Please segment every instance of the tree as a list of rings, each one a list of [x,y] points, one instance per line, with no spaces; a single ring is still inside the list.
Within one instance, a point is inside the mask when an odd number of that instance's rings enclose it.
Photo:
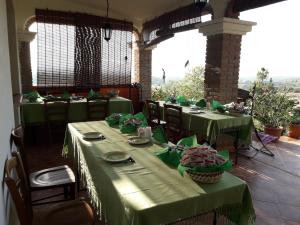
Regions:
[[[152,90],[152,99],[157,100],[164,100],[170,96],[183,96],[187,99],[193,99],[198,100],[204,97],[204,68],[200,66],[197,66],[187,72],[182,80],[168,82],[165,86],[154,87]]]

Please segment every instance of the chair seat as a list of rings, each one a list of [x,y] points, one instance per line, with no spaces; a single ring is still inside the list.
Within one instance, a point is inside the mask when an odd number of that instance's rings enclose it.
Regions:
[[[261,140],[265,145],[270,143],[278,139],[277,137],[261,132],[257,132],[258,135]]]
[[[75,201],[70,201],[62,203],[55,204],[51,204],[46,207],[41,207],[34,211],[34,220],[32,225],[76,225],[93,225],[95,219],[94,215],[93,210],[89,204],[85,201],[81,200],[73,200]]]
[[[61,186],[67,184],[75,183],[75,176],[71,168],[66,165],[62,165],[64,166],[61,166],[49,168],[32,173],[29,175],[30,183],[30,187],[33,188],[46,188],[50,186],[53,187],[57,186]]]

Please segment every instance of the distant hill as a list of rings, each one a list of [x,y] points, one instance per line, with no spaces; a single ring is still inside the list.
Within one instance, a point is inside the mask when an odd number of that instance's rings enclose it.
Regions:
[[[163,83],[163,79],[155,76],[152,76],[152,85],[162,85]]]

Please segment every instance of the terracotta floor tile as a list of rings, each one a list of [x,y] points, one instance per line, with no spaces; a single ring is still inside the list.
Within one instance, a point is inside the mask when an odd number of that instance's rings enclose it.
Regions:
[[[255,200],[253,201],[255,209],[255,210],[257,217],[266,218],[281,218],[280,212],[278,208],[278,205],[274,203],[264,202]]]
[[[292,205],[279,204],[279,207],[280,213],[283,219],[300,223],[300,207],[290,206]]]
[[[285,225],[284,221],[280,219],[276,218],[266,217],[262,217],[258,216],[256,219],[255,225]]]

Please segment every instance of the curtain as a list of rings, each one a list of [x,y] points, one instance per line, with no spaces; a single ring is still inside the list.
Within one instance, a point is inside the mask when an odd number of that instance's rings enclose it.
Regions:
[[[36,9],[38,54],[37,67],[37,86],[50,88],[69,86],[81,88],[91,88],[100,87],[104,85],[122,85],[131,83],[131,59],[132,51],[131,47],[133,27],[132,23],[124,21],[109,19],[108,22],[113,26],[112,39],[108,42],[104,40],[102,28],[107,19],[102,17],[78,13],[65,12],[49,10]]]

